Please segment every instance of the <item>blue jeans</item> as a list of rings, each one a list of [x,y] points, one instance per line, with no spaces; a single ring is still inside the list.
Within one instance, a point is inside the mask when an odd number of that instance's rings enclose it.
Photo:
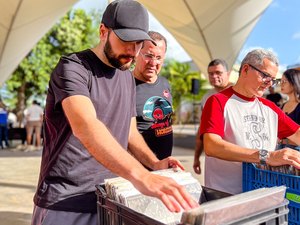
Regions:
[[[6,124],[0,124],[0,139],[1,141],[0,146],[3,150],[3,140],[5,143],[6,147],[9,147],[8,138],[8,129]]]

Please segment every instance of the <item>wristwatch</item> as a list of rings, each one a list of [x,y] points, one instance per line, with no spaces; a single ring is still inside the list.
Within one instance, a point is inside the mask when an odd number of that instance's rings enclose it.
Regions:
[[[264,149],[260,149],[262,150],[259,150],[259,157],[260,163],[261,165],[265,165],[267,164],[266,162],[269,156],[269,151]]]

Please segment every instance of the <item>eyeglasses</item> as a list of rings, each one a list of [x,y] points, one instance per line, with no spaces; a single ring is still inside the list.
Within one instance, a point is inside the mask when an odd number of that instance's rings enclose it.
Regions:
[[[250,64],[248,64],[249,66],[258,72],[259,72],[259,73],[261,77],[263,82],[267,83],[271,82],[271,86],[276,86],[279,82],[279,80],[275,79],[274,79],[268,74],[262,71],[254,66]]]
[[[144,59],[144,60],[148,61],[152,61],[159,65],[162,64],[163,60],[164,59],[159,56],[157,56],[155,57],[154,55],[150,54],[143,54],[141,51],[140,54]]]

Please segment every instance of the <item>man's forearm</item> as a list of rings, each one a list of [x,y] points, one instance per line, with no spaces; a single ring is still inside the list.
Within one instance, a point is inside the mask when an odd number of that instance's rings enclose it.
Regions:
[[[79,139],[88,150],[95,159],[112,172],[129,180],[132,181],[141,179],[141,175],[145,172],[143,166],[131,155],[115,140],[111,134],[101,122],[95,120],[95,124],[90,124],[89,128],[89,132],[85,132],[80,135],[76,135]],[[92,136],[92,129],[95,132]],[[98,138],[102,136],[104,138]]]
[[[194,158],[196,158],[196,159],[200,157],[203,151],[203,142],[197,135],[196,139],[195,143],[196,141],[195,149]]]
[[[294,134],[287,138],[290,140],[294,142],[295,144],[296,142],[296,145],[300,146],[300,127]]]
[[[72,96],[67,98],[62,102],[63,108],[73,132],[74,136],[77,137],[93,157],[105,167],[114,173],[131,181],[141,180],[143,176],[147,173],[147,170],[132,156],[120,145],[107,128],[101,121],[97,119],[95,110],[89,99],[84,96]]]
[[[134,157],[144,165],[148,167],[149,168],[153,169],[154,164],[159,161],[158,159],[152,151],[148,146],[144,140],[144,139],[141,134],[137,131],[136,132],[132,132],[129,139],[129,143],[128,146],[129,150]]]
[[[251,162],[255,163],[259,162],[257,151],[257,149],[253,149],[242,147],[224,140],[219,136],[215,134],[210,133],[206,133],[205,135],[204,133],[204,150],[206,155],[210,157],[213,157],[218,158],[223,160],[239,162]]]

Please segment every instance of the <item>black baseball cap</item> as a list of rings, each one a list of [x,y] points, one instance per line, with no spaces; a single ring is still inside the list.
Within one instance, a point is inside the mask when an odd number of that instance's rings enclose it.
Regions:
[[[149,28],[149,18],[148,13],[145,7],[138,2],[133,0],[115,0],[108,5],[104,13],[101,21],[106,27],[111,28],[118,37],[122,40],[127,42],[132,41],[139,41],[148,40],[153,41],[147,33]]]

